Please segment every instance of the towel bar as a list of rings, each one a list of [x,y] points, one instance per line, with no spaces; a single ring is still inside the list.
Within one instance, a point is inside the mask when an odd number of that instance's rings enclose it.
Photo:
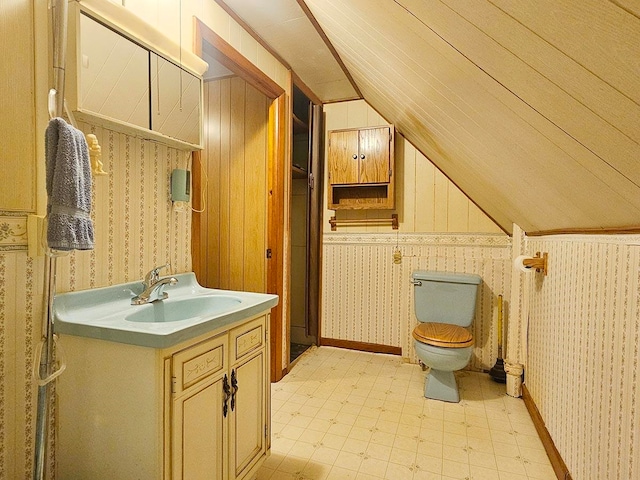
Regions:
[[[336,231],[338,225],[359,225],[363,224],[380,225],[390,224],[395,231],[399,228],[398,214],[392,214],[390,218],[378,218],[356,219],[342,219],[338,220],[335,216],[332,216],[329,222],[331,226],[331,231]]]

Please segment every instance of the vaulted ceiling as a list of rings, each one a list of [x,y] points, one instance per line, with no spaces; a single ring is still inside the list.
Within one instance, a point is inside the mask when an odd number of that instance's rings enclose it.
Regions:
[[[227,4],[278,51],[305,83],[325,102],[351,98],[357,92],[508,232],[515,222],[527,231],[640,227],[640,8],[635,0],[537,0],[533,3],[514,0],[278,0],[257,3],[252,10],[240,7],[254,0],[228,0]],[[330,73],[316,75],[301,47],[311,38],[316,51],[324,35],[340,59],[325,63]],[[353,92],[317,88],[324,75],[340,77],[341,64],[346,70],[338,83],[353,82]],[[278,23],[278,9],[285,7],[296,12],[298,25]],[[272,20],[259,22],[265,14]]]

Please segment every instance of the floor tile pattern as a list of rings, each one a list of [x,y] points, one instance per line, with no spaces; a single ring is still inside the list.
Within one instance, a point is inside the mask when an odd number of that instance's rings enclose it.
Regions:
[[[326,347],[312,348],[303,355],[288,375],[278,383],[272,385],[272,453],[258,473],[257,480],[497,480],[552,480],[556,478],[522,400],[505,395],[505,385],[494,383],[486,373],[457,372],[461,402],[454,404],[425,399],[423,393],[425,373],[416,365],[403,363],[400,357]]]

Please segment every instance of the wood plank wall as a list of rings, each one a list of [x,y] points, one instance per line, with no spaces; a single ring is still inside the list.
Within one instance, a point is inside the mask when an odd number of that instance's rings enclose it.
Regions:
[[[193,214],[200,215],[200,250],[193,254],[199,258],[193,265],[199,280],[206,287],[262,292],[266,292],[267,184],[268,160],[267,156],[268,134],[268,98],[239,77],[232,77],[204,82],[205,147],[201,156],[204,173],[202,181],[206,194],[205,212]]]

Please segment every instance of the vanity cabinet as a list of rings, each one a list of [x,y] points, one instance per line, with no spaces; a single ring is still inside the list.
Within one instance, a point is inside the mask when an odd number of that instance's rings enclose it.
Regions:
[[[393,183],[394,155],[394,130],[392,126],[375,127],[329,131],[328,144],[329,194],[329,209],[394,209],[394,187]]]
[[[269,386],[266,356],[267,352],[266,317],[261,316],[224,334],[174,354],[172,358],[172,434],[173,480],[224,479],[243,479],[256,472],[259,460],[266,457],[269,429],[268,412]]]
[[[270,447],[269,313],[262,313],[169,348],[156,349],[68,335],[61,337],[69,365],[57,385],[59,429],[57,452],[57,478],[89,478],[94,479],[135,478],[173,480],[240,480],[253,478],[268,455]]]

